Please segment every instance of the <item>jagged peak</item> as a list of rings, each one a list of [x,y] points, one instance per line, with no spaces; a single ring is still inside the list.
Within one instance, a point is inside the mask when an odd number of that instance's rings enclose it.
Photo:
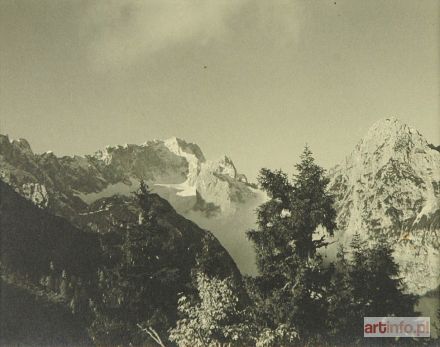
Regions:
[[[404,134],[409,134],[417,136],[422,136],[417,130],[409,126],[405,123],[399,119],[393,116],[384,118],[377,121],[371,126],[367,134],[371,132],[373,135],[377,135],[378,131],[379,133],[392,135],[393,134],[399,135]]]
[[[22,152],[28,154],[33,155],[33,152],[29,143],[26,139],[22,138],[14,139],[10,138],[8,135],[4,135],[0,134],[0,145],[11,145],[16,148],[17,148]]]
[[[234,164],[232,160],[228,155],[224,154],[217,160],[220,162],[234,166]]]
[[[49,151],[46,151],[41,154],[41,158],[47,158],[56,159],[57,157],[53,152],[52,150],[47,150]],[[73,157],[75,156],[71,157],[71,158],[75,158]]]
[[[179,156],[186,157],[191,156],[200,162],[204,162],[205,160],[203,153],[198,145],[194,143],[188,142],[175,136],[164,140],[158,139],[148,140],[143,143],[138,145],[134,144],[112,145],[108,145],[94,153],[94,156],[105,161],[109,161],[112,155],[115,151],[140,148],[152,146],[157,145],[162,145],[168,148],[170,151]]]
[[[168,149],[176,154],[181,155],[184,153],[188,154],[193,155],[202,162],[206,160],[200,148],[196,143],[188,142],[180,138],[174,136],[163,141],[164,144]]]
[[[20,148],[21,148],[27,152],[28,152],[32,154],[33,152],[29,143],[26,139],[22,138],[20,138],[16,141]]]
[[[366,134],[357,145],[354,152],[374,153],[378,150],[385,152],[393,153],[402,151],[407,152],[416,147],[424,149],[428,147],[428,143],[418,130],[414,129],[395,117],[387,117],[376,122],[370,127]]]
[[[0,134],[0,144],[7,141],[8,142],[10,143],[10,140],[8,135],[6,134],[7,135]]]
[[[215,169],[213,170],[220,174],[227,175],[233,178],[236,178],[237,174],[238,174],[235,166],[232,160],[229,156],[225,155],[222,155],[221,157],[216,160],[210,161],[210,165]]]

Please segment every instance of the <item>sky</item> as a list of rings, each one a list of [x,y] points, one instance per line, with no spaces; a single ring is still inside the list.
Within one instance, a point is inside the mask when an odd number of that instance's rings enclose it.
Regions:
[[[105,0],[99,1],[67,0],[0,0],[0,132],[14,138],[26,138],[36,153],[52,150],[57,155],[89,154],[107,145],[143,142],[176,136],[199,145],[207,158],[214,159],[225,153],[232,158],[239,171],[254,180],[260,167],[279,168],[291,173],[305,144],[310,146],[318,162],[328,169],[346,156],[374,122],[392,115],[416,128],[432,143],[440,144],[439,90],[440,86],[440,2],[436,0],[332,1],[172,0]]]

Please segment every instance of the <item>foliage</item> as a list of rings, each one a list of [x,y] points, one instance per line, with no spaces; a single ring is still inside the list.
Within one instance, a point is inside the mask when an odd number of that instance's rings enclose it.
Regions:
[[[345,252],[343,248],[339,250],[335,273],[329,299],[329,313],[332,330],[331,334],[336,341],[351,342],[360,341],[362,335],[363,317],[399,316],[404,317],[415,316],[414,307],[416,300],[415,296],[405,293],[405,288],[399,275],[399,269],[393,257],[392,247],[385,238],[380,238],[374,243],[369,246],[361,237],[359,233],[355,233],[350,246],[350,252]]]
[[[90,330],[95,342],[99,344],[142,344],[151,339],[137,325],[154,328],[160,334],[164,334],[175,319],[176,309],[178,284],[181,280],[178,268],[180,250],[170,247],[171,242],[166,231],[158,222],[151,204],[150,194],[146,185],[142,182],[139,190],[136,194],[141,211],[138,223],[126,224],[126,229],[116,228],[103,238],[103,246],[108,258],[108,263],[99,273],[99,284],[103,299],[96,303],[95,310],[96,318]]]
[[[262,347],[283,346],[290,345],[294,344],[298,342],[298,334],[295,329],[292,328],[285,324],[279,324],[275,329],[267,328],[262,329],[259,334],[256,341],[256,347]]]
[[[366,316],[384,316],[388,315],[401,316],[414,315],[413,307],[416,301],[413,295],[405,294],[405,289],[402,280],[399,276],[399,268],[393,257],[393,251],[391,246],[385,238],[381,237],[370,246],[367,246],[360,238],[359,234],[355,234],[351,245],[353,258],[351,266],[348,267],[348,274],[353,293],[355,299],[356,309]]]
[[[246,345],[250,338],[252,325],[247,322],[246,313],[240,306],[239,297],[236,289],[231,278],[227,278],[222,280],[218,278],[210,278],[202,273],[197,273],[197,281],[198,299],[192,299],[184,295],[179,298],[179,302],[178,309],[181,317],[177,322],[177,326],[170,331],[170,340],[175,342],[180,347],[200,347],[217,346],[223,343],[228,343],[239,346]]]
[[[259,321],[258,325],[263,328],[262,335],[269,333],[274,342],[277,336],[295,336],[308,340],[321,334],[326,323],[327,304],[325,297],[331,274],[330,270],[324,267],[321,256],[316,253],[317,249],[327,245],[324,236],[317,238],[316,229],[322,225],[331,235],[335,227],[335,212],[332,198],[326,191],[328,180],[324,175],[324,170],[315,163],[310,150],[307,146],[301,156],[301,162],[296,165],[297,172],[291,182],[284,172],[262,169],[259,178],[260,185],[269,195],[271,199],[258,208],[258,230],[248,231],[248,236],[255,246],[260,274],[254,283],[256,291],[253,295],[257,302]],[[287,344],[292,342],[282,341]]]

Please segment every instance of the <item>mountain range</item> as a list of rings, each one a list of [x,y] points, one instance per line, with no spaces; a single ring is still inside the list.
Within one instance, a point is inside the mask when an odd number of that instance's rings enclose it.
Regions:
[[[0,135],[0,178],[15,188],[19,193],[40,206],[77,224],[78,215],[89,213],[90,206],[100,199],[118,195],[127,196],[137,189],[140,180],[145,180],[153,191],[170,202],[177,212],[195,222],[203,228],[211,230],[239,263],[243,272],[251,273],[255,272],[252,247],[247,247],[244,252],[240,245],[246,243],[245,232],[255,225],[254,209],[265,199],[265,194],[249,183],[243,174],[238,173],[231,159],[226,156],[214,161],[206,160],[200,148],[196,145],[177,138],[149,141],[139,145],[109,146],[91,155],[57,157],[51,151],[41,154],[34,154],[26,139],[10,140],[8,136]]]
[[[255,208],[267,199],[266,195],[240,173],[227,155],[217,160],[207,160],[198,145],[176,138],[148,141],[140,145],[109,146],[90,155],[57,157],[51,152],[35,154],[25,139],[11,140],[8,136],[0,135],[0,178],[36,205],[68,220],[74,224],[97,230],[105,228],[121,205],[130,205],[130,193],[137,188],[139,180],[145,180],[153,191],[169,202],[178,213],[213,233],[231,255],[243,273],[255,274],[254,252],[244,233],[255,225]],[[395,256],[402,270],[402,274],[410,292],[422,294],[436,288],[440,282],[440,237],[440,153],[438,147],[429,144],[419,132],[395,118],[388,118],[379,121],[372,126],[344,161],[328,171],[330,182],[329,188],[336,202],[338,230],[334,238],[335,243],[326,251],[330,258],[337,244],[349,244],[353,234],[357,231],[367,240],[373,240],[383,233],[395,246]]]

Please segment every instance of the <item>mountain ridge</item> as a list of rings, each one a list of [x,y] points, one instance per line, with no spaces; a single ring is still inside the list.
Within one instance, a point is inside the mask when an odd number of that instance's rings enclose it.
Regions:
[[[90,204],[102,198],[109,198],[115,194],[128,195],[137,189],[140,180],[145,180],[153,191],[169,201],[178,213],[195,222],[203,228],[210,230],[234,256],[242,260],[241,270],[247,273],[255,272],[254,255],[250,246],[243,252],[236,245],[236,233],[242,245],[246,240],[245,232],[255,225],[254,210],[264,199],[264,195],[252,185],[248,183],[246,177],[239,173],[229,156],[224,156],[217,160],[206,160],[199,146],[177,138],[147,141],[140,145],[124,145],[108,146],[91,155],[58,157],[50,152],[35,155],[27,141],[10,140],[6,135],[0,135],[0,178],[11,185],[21,194],[43,208],[49,208],[53,213],[67,218],[72,221],[77,214],[86,212]]]
[[[176,211],[205,229],[211,230],[237,262],[242,272],[255,275],[254,251],[244,233],[255,226],[255,210],[267,197],[241,174],[227,155],[217,160],[207,160],[198,145],[175,137],[165,140],[151,140],[139,145],[125,145],[109,146],[88,156],[57,157],[51,153],[34,155],[28,142],[24,139],[12,141],[0,135],[0,176],[9,178],[12,185],[22,194],[42,207],[47,207],[62,215],[87,212],[92,204],[101,199],[115,195],[128,196],[137,186],[139,178],[146,180],[154,192],[169,201]],[[436,275],[439,249],[440,205],[440,152],[415,129],[393,117],[388,117],[373,124],[363,137],[343,161],[328,171],[330,192],[335,196],[338,228],[337,240],[347,245],[356,230],[362,233],[366,239],[373,239],[380,233],[385,233],[389,240],[396,243],[396,255],[410,284],[410,290],[419,293],[432,289],[440,280]],[[421,276],[413,278],[411,267],[428,275],[427,286],[422,285]],[[414,263],[410,257],[423,253],[423,259]]]

